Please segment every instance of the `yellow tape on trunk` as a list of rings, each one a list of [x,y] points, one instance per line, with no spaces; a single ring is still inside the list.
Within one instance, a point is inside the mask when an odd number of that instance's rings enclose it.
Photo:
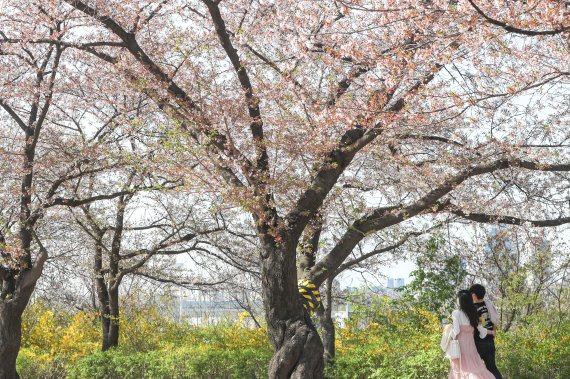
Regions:
[[[311,316],[313,315],[315,310],[321,305],[321,300],[319,291],[317,287],[314,283],[309,280],[302,280],[298,282],[298,288],[302,304],[307,311]]]

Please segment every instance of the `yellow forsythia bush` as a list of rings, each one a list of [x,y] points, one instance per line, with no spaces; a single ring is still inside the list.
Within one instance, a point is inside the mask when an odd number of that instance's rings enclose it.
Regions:
[[[27,354],[34,355],[37,360],[43,362],[52,362],[56,360],[73,361],[97,351],[100,346],[101,332],[96,314],[81,311],[74,314],[48,307],[42,302],[36,302],[29,305],[24,315],[22,325],[22,347],[27,350]]]

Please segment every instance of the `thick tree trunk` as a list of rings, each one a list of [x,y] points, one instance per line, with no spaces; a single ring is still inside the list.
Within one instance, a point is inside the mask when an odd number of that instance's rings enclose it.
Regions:
[[[43,265],[47,257],[42,253],[36,265],[32,268],[30,248],[32,242],[31,203],[31,191],[33,176],[33,164],[36,144],[32,143],[35,132],[33,128],[26,128],[26,144],[23,155],[24,159],[23,166],[25,174],[22,178],[20,200],[20,225],[18,237],[23,253],[19,258],[20,268],[8,278],[2,278],[2,292],[0,298],[0,379],[19,379],[16,369],[16,360],[21,346],[22,314],[30,298],[36,283],[43,269]],[[20,279],[14,277],[20,271]]]
[[[319,336],[315,329],[306,318],[296,319],[293,318],[288,320],[280,320],[269,326],[270,333],[281,338],[278,344],[274,345],[276,351],[270,362],[269,369],[269,379],[284,379],[288,378],[297,379],[319,379],[323,378],[323,346]]]
[[[105,351],[112,347],[118,346],[119,342],[119,301],[118,290],[108,290],[105,282],[102,280],[97,282],[97,289],[99,296],[99,302],[102,333],[102,351]]]
[[[21,343],[21,322],[22,310],[15,307],[12,301],[0,302],[0,379],[19,379],[16,369],[16,361]]]
[[[106,351],[113,346],[117,346],[117,343],[113,344],[109,337],[111,328],[111,322],[112,318],[109,305],[109,294],[106,286],[103,280],[97,282],[97,290],[99,297],[99,304],[100,314],[102,333],[102,351]]]
[[[42,251],[33,267],[29,270],[21,274],[21,278],[17,281],[16,290],[8,297],[0,299],[0,379],[19,379],[16,369],[16,360],[21,345],[22,315],[34,290],[37,281],[42,273],[44,264],[47,258],[47,253]]]
[[[262,264],[262,274],[263,294],[270,341],[275,349],[275,353],[269,364],[269,379],[275,379],[296,378],[301,379],[319,379],[323,377],[323,346],[320,338],[310,319],[299,300],[297,285],[295,257],[297,248],[293,242],[279,246],[265,243]]]

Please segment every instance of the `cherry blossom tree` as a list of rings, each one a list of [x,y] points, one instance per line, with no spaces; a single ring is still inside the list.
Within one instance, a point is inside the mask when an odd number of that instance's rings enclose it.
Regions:
[[[254,219],[259,242],[264,305],[269,334],[275,353],[268,370],[271,378],[322,378],[322,341],[308,320],[297,295],[297,248],[308,225],[327,200],[339,192],[366,189],[375,199],[353,209],[349,227],[303,276],[319,286],[337,270],[360,242],[381,231],[435,214],[448,213],[477,222],[495,222],[542,227],[569,223],[568,200],[568,115],[568,9],[564,1],[489,2],[467,1],[229,1],[87,1],[65,0],[43,4],[24,0],[22,8],[41,9],[55,19],[65,19],[62,33],[4,37],[7,42],[20,38],[55,49],[71,49],[79,62],[100,62],[90,74],[105,77],[105,89],[112,93],[135,89],[153,99],[155,111],[165,116],[165,128],[169,130],[164,143],[175,157],[159,169],[180,171],[203,191],[214,192],[249,212]],[[197,162],[188,171],[184,161]]]
[[[118,127],[122,118],[141,108],[126,109],[117,98],[109,116],[100,108],[101,103],[85,93],[87,82],[90,95],[98,93],[93,81],[82,75],[89,67],[72,56],[75,51],[59,43],[64,34],[64,17],[60,18],[48,13],[40,4],[30,8],[27,4],[2,4],[1,6],[2,29],[0,33],[0,58],[3,66],[11,68],[2,71],[0,106],[0,170],[3,180],[0,207],[0,378],[16,378],[16,359],[21,341],[21,318],[47,262],[63,254],[60,249],[50,256],[51,247],[62,247],[54,243],[54,234],[70,238],[53,227],[63,226],[64,208],[87,206],[96,201],[109,200],[130,195],[132,191],[145,189],[146,182],[129,189],[121,185],[92,188],[88,191],[80,191],[84,182],[116,174],[119,168],[132,167],[134,155],[125,156],[122,146],[128,139],[124,136],[137,129],[128,122],[126,130]],[[47,39],[49,43],[39,43],[28,38],[40,36]],[[92,99],[90,109],[81,105]]]
[[[96,192],[87,197],[76,197],[74,189],[84,177],[103,175],[122,165],[121,161],[109,154],[106,146],[82,146],[78,133],[70,132],[70,120],[64,110],[63,104],[73,100],[66,93],[78,72],[64,63],[65,47],[55,44],[34,44],[25,40],[27,34],[40,31],[49,35],[62,32],[62,22],[49,17],[38,8],[27,16],[26,21],[10,16],[17,16],[15,10],[2,4],[2,28],[9,28],[1,31],[0,59],[4,67],[11,68],[2,71],[1,81],[2,95],[0,99],[0,171],[3,179],[0,209],[0,281],[1,285],[0,306],[0,378],[17,378],[16,359],[21,341],[21,316],[29,301],[49,255],[43,241],[47,240],[41,233],[49,228],[49,220],[60,217],[58,208],[80,206],[97,200],[110,199],[128,193],[120,189],[103,194]]]
[[[102,327],[102,351],[118,345],[120,325],[120,285],[127,276],[142,276],[151,280],[167,282],[180,285],[189,284],[196,286],[205,285],[200,278],[177,278],[173,275],[161,275],[165,270],[168,274],[175,261],[166,257],[174,258],[179,255],[205,251],[199,238],[208,234],[221,231],[222,227],[217,225],[213,219],[209,226],[205,218],[198,221],[200,215],[197,207],[178,202],[179,209],[186,211],[179,217],[173,217],[175,213],[163,208],[165,193],[158,193],[159,199],[154,199],[140,190],[142,186],[135,183],[141,180],[137,172],[132,169],[125,181],[126,188],[132,189],[129,194],[120,196],[110,204],[89,204],[82,206],[75,216],[76,222],[89,238],[93,247],[92,262],[92,269]],[[161,183],[160,188],[165,192],[168,184]],[[146,216],[137,218],[137,212]]]

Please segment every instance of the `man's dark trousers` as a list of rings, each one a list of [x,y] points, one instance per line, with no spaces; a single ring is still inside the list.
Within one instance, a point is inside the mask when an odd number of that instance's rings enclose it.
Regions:
[[[483,360],[485,364],[487,369],[494,375],[496,379],[502,379],[502,376],[499,371],[496,365],[495,358],[495,354],[496,350],[494,340],[487,341],[477,341],[476,346],[478,352],[480,356]]]

